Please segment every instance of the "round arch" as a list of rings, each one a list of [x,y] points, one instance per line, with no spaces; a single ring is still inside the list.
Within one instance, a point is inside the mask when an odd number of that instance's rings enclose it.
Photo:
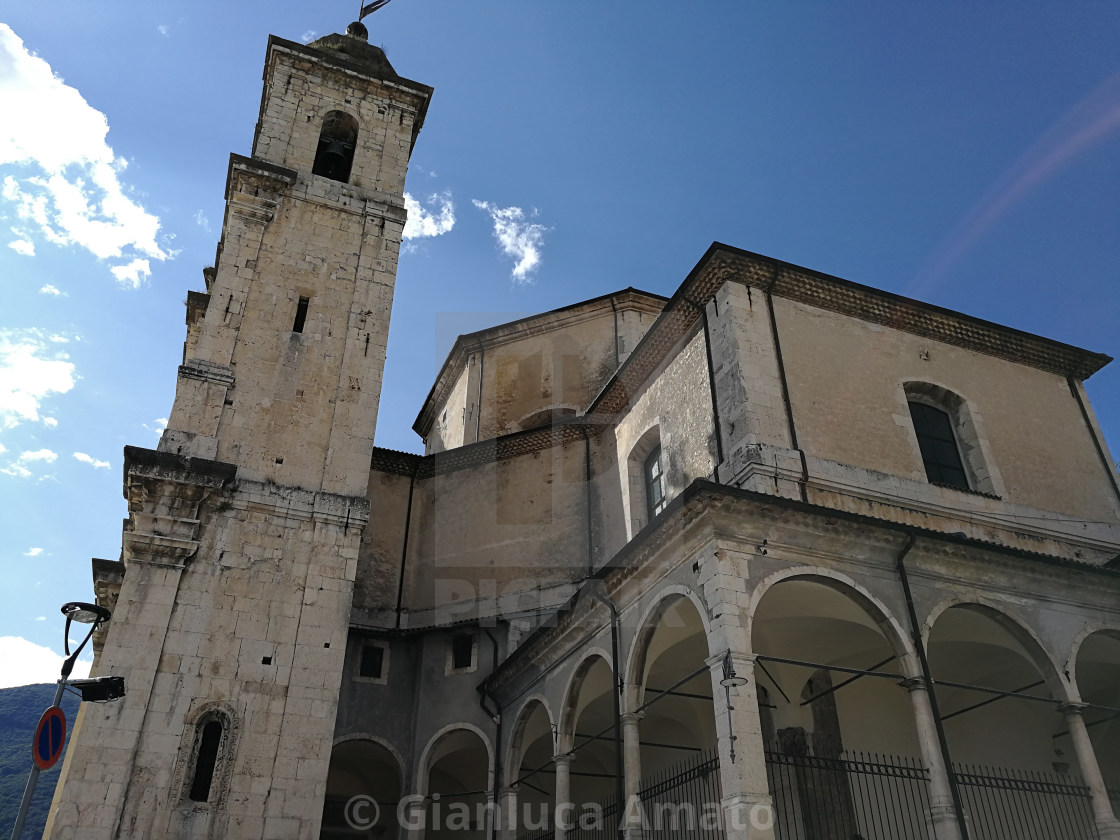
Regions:
[[[1080,702],[1080,690],[1075,678],[1077,661],[1084,643],[1089,637],[1099,633],[1103,633],[1110,637],[1120,639],[1120,626],[1106,622],[1092,622],[1083,627],[1074,638],[1070,646],[1063,672],[1072,676],[1073,680],[1071,702]]]
[[[517,778],[518,770],[522,763],[525,751],[524,739],[527,726],[537,709],[542,709],[553,735],[553,742],[554,750],[558,731],[555,718],[547,700],[543,695],[533,694],[526,699],[517,712],[511,734],[505,766],[508,775],[507,784]]]
[[[428,785],[429,773],[434,762],[432,757],[435,749],[445,737],[457,731],[468,731],[476,735],[482,743],[487,753],[488,787],[493,788],[494,751],[490,740],[482,730],[473,724],[465,722],[459,722],[444,726],[431,737],[426,744],[416,768],[415,790],[418,795],[426,795],[428,791]]]
[[[575,725],[579,710],[577,706],[581,689],[588,673],[598,660],[602,660],[609,669],[612,665],[611,655],[599,646],[587,649],[574,669],[562,694],[562,703],[558,722],[557,739],[557,753],[568,753],[573,747]]]
[[[762,598],[774,587],[783,582],[798,580],[824,585],[847,597],[859,606],[876,625],[896,654],[906,677],[921,676],[920,665],[909,636],[887,606],[849,576],[826,568],[810,566],[802,566],[776,572],[763,579],[753,590],[747,608],[747,630],[750,634]]]
[[[404,765],[398,752],[383,739],[354,733],[337,739],[332,746],[324,797],[322,821],[324,837],[348,830],[347,815],[348,803],[358,796],[367,797],[376,802],[376,832],[380,834],[391,831],[405,782]]]
[[[940,601],[927,615],[922,627],[923,641],[928,649],[937,622],[951,609],[964,609],[982,615],[992,621],[1005,631],[1023,648],[1023,652],[1059,699],[1069,701],[1074,699],[1070,691],[1070,682],[1066,680],[1058,661],[1027,622],[1013,612],[1008,605],[971,594],[967,596],[951,596]]]
[[[647,662],[649,645],[661,619],[677,600],[682,598],[691,602],[700,618],[707,643],[709,656],[715,653],[712,647],[711,624],[706,605],[696,592],[686,586],[674,584],[661,588],[643,613],[628,651],[623,677],[624,683],[623,712],[631,711],[639,705],[644,683],[643,675]]]

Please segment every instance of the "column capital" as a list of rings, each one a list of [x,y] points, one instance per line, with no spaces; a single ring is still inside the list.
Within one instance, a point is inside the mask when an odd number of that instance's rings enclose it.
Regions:
[[[517,795],[519,791],[519,785],[515,784],[500,787],[498,792],[499,796],[506,796]]]
[[[911,676],[899,681],[898,685],[903,687],[908,691],[929,691],[929,681],[923,676]]]
[[[1081,702],[1062,702],[1058,704],[1057,711],[1068,717],[1072,715],[1081,716],[1086,708],[1088,708],[1088,704]]]
[[[561,753],[553,756],[552,762],[558,766],[569,767],[575,758],[574,753]]]
[[[637,712],[629,712],[621,714],[619,720],[624,725],[636,725],[645,718],[645,711],[639,711]]]

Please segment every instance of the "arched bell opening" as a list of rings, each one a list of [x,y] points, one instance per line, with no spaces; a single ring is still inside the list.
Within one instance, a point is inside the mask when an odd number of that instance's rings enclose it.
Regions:
[[[349,182],[355,153],[358,131],[358,122],[352,115],[336,110],[326,114],[323,121],[312,170],[313,174],[344,183]]]
[[[390,840],[397,837],[397,810],[402,794],[402,777],[398,759],[383,745],[372,740],[356,739],[338,743],[331,752],[320,840],[353,840],[360,837],[369,840]]]

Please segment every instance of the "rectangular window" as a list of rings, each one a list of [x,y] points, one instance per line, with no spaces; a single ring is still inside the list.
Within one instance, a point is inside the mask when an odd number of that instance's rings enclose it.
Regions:
[[[292,331],[298,333],[302,333],[304,329],[307,314],[309,305],[309,297],[300,296],[298,301],[295,319]]]
[[[648,520],[650,521],[666,507],[667,503],[665,494],[664,475],[661,459],[661,446],[657,445],[647,457],[644,463],[643,470],[645,481]]]
[[[362,647],[359,668],[359,676],[363,678],[378,679],[383,678],[384,654],[384,648],[377,645],[366,645]]]
[[[928,481],[967,490],[970,489],[950,417],[946,412],[927,404],[912,401],[908,403]]]
[[[455,633],[452,638],[452,669],[457,670],[471,668],[473,664],[474,635],[467,633]]]

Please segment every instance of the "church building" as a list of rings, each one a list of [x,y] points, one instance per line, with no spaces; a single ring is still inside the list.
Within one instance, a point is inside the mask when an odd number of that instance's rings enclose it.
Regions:
[[[189,292],[175,403],[157,449],[126,447],[122,557],[92,562],[96,598],[114,617],[96,639],[95,673],[123,676],[128,694],[116,703],[82,705],[49,818],[46,838],[230,840],[658,840],[671,837],[776,840],[1120,840],[1120,482],[1083,385],[1110,357],[715,242],[669,298],[629,288],[457,338],[414,422],[424,455],[376,448],[374,438],[405,211],[405,175],[433,90],[399,75],[360,23],[306,45],[271,36],[251,155],[230,155],[222,236],[202,292]]]

